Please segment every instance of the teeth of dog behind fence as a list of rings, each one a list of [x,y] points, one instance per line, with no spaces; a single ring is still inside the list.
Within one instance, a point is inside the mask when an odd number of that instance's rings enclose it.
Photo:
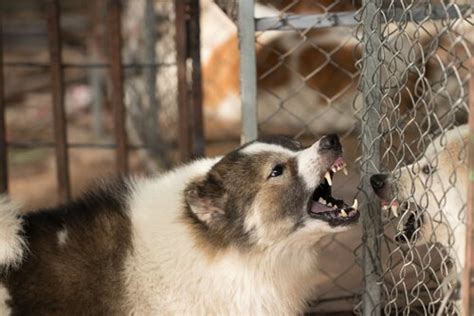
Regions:
[[[347,176],[348,174],[347,168],[344,166],[342,169],[344,175]]]
[[[352,206],[352,208],[357,210],[358,208],[358,200],[356,199],[355,198]]]

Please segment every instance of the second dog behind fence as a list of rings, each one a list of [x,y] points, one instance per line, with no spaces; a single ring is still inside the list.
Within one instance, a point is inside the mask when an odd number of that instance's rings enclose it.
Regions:
[[[442,282],[444,290],[445,300],[457,299],[457,307],[460,307],[460,294],[455,292],[459,289],[459,283],[465,261],[465,250],[467,187],[468,170],[467,165],[467,148],[469,132],[468,126],[464,125],[450,130],[434,139],[427,148],[421,159],[407,166],[393,172],[393,177],[383,174],[371,176],[371,183],[377,195],[381,198],[384,209],[391,209],[394,215],[401,215],[398,227],[398,235],[396,239],[400,242],[416,245],[440,243],[452,262],[451,270]]]

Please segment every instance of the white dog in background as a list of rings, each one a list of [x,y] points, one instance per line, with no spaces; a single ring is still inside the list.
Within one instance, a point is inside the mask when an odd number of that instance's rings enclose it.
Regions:
[[[398,216],[398,209],[403,210],[400,233],[397,240],[407,242],[412,242],[417,244],[434,243],[440,243],[451,258],[453,265],[452,272],[447,281],[452,283],[462,270],[465,263],[466,217],[466,210],[468,175],[467,158],[469,130],[467,124],[452,129],[436,138],[427,148],[421,159],[410,165],[394,171],[394,177],[383,174],[371,176],[371,183],[377,195],[381,198],[384,208],[391,208],[394,214]]]

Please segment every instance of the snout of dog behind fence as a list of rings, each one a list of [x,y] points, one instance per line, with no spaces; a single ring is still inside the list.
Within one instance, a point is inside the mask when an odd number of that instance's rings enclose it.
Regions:
[[[388,175],[384,174],[376,174],[370,177],[370,182],[373,189],[376,194],[379,195],[383,193],[386,187],[388,180]]]

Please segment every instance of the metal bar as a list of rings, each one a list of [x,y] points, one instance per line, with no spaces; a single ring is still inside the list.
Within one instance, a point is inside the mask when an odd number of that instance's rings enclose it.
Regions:
[[[175,0],[175,15],[176,37],[176,57],[177,67],[178,93],[177,97],[178,101],[179,133],[179,144],[181,160],[186,161],[191,158],[192,149],[191,144],[191,115],[188,95],[189,91],[187,81],[187,53],[188,47],[186,31],[187,10],[188,8],[186,0]]]
[[[58,197],[60,202],[66,202],[70,197],[69,167],[68,162],[67,139],[66,118],[64,104],[64,82],[62,64],[62,59],[60,25],[60,13],[59,0],[46,0],[47,6],[48,34],[51,71],[52,92],[53,104],[54,133],[55,143],[58,190]]]
[[[364,196],[361,214],[363,229],[363,239],[362,258],[364,282],[364,291],[362,297],[363,315],[381,315],[381,292],[380,283],[382,270],[380,259],[380,242],[379,238],[382,234],[381,210],[370,184],[370,176],[379,172],[380,158],[380,134],[378,129],[380,117],[380,105],[382,100],[381,83],[381,56],[379,52],[382,48],[381,21],[381,0],[364,0],[362,12],[362,40],[364,49],[363,54],[363,65],[360,82],[363,98],[363,105],[361,125],[361,142],[362,146],[361,169],[361,192]]]
[[[155,156],[162,156],[159,151],[160,147],[161,128],[158,116],[160,112],[160,104],[159,100],[156,96],[157,85],[156,87],[157,69],[155,68],[145,68],[143,72],[144,80],[147,88],[146,88],[148,103],[148,107],[145,111],[142,124],[144,125],[145,137],[146,142],[153,145],[155,147],[152,151]],[[154,7],[155,1],[153,0],[145,0],[144,25],[144,51],[146,62],[155,63],[156,53],[156,42],[157,38],[156,29],[156,16]]]
[[[35,141],[16,141],[14,142],[7,142],[7,146],[11,148],[18,149],[24,149],[47,148],[55,148],[55,142]],[[77,149],[104,149],[108,150],[117,148],[117,143],[68,143],[67,146],[68,148]],[[148,149],[153,146],[146,144],[128,144],[127,147],[130,150],[144,149]]]
[[[458,19],[469,16],[471,9],[471,5],[459,5],[455,4],[445,5],[432,5],[429,3],[420,3],[408,11],[406,8],[398,7],[391,10],[385,10],[384,13],[387,21],[405,21],[420,22],[428,20],[439,20]]]
[[[242,109],[242,129],[241,142],[245,143],[256,139],[258,134],[257,125],[257,83],[256,58],[255,35],[254,0],[248,0],[239,2],[238,19],[240,62],[240,82]]]
[[[188,34],[189,38],[189,50],[191,61],[192,61],[191,96],[193,118],[192,120],[193,124],[192,133],[192,156],[195,157],[203,156],[205,147],[203,123],[202,96],[202,82],[201,67],[200,44],[200,9],[199,0],[190,1],[189,32]]]
[[[279,16],[259,18],[255,20],[256,31],[281,30],[300,30],[324,28],[339,26],[352,27],[358,24],[356,11],[319,14],[312,14],[304,15],[290,14]],[[386,21],[395,22],[405,21],[420,22],[427,20],[456,19],[466,17],[471,11],[470,5],[457,5],[453,4],[448,7],[440,5],[430,6],[428,4],[422,5],[420,4],[408,11],[403,8],[395,8],[388,10],[381,10],[386,18]]]
[[[3,7],[0,7],[0,193],[8,193],[8,154],[6,140],[5,115],[5,109],[6,109],[4,97],[4,86],[3,63],[3,38],[2,34],[3,28],[2,29],[3,21]],[[0,2],[0,6],[3,6],[3,2],[4,1]]]
[[[467,193],[466,242],[466,253],[464,267],[464,272],[462,284],[462,304],[463,306],[462,315],[472,315],[474,312],[474,97],[472,94],[474,87],[474,57],[471,57],[470,62],[470,89],[471,93],[469,97],[470,110],[469,113],[469,119],[470,133],[468,145],[468,182]]]
[[[128,69],[139,68],[145,68],[172,67],[176,66],[176,63],[129,63],[127,64],[122,64],[122,68]],[[111,64],[105,63],[63,63],[62,66],[64,68],[109,68]],[[28,67],[49,68],[51,65],[47,63],[23,62],[4,62],[4,66],[9,67]]]
[[[88,15],[90,36],[87,37],[86,42],[87,55],[90,62],[95,64],[101,61],[101,52],[103,52],[101,41],[103,37],[101,24],[105,9],[105,2],[102,0],[96,0],[88,4]],[[106,80],[103,70],[96,67],[90,67],[87,72],[88,81],[92,95],[92,124],[95,136],[97,137],[101,137],[103,133],[103,126],[104,122],[103,115],[103,107],[104,99],[103,86]]]
[[[314,28],[325,28],[337,26],[356,26],[358,22],[355,20],[356,14],[355,10],[348,12],[332,13],[322,14],[300,15],[293,14],[283,15],[285,16],[259,18],[255,20],[256,31],[277,30],[292,30]]]
[[[118,173],[128,173],[128,167],[127,136],[125,126],[125,114],[124,95],[123,78],[122,57],[121,12],[121,0],[109,0],[108,5],[108,9],[107,20],[110,45],[110,72],[112,88],[111,94],[114,116],[114,125],[115,139],[117,144],[116,153],[116,165]]]

